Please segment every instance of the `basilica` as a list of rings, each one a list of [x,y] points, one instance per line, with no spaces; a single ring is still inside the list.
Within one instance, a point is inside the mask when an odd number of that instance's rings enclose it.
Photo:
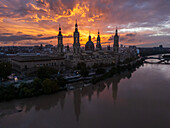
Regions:
[[[95,64],[116,64],[118,61],[119,42],[119,38],[117,28],[115,33],[114,40],[113,49],[111,50],[109,46],[107,49],[108,50],[105,50],[102,48],[100,36],[100,32],[98,31],[96,47],[95,48],[93,41],[91,40],[91,36],[89,33],[89,38],[86,44],[85,45],[85,49],[82,49],[80,46],[80,34],[78,30],[78,26],[77,21],[75,25],[75,30],[73,34],[74,41],[73,44],[73,50],[71,51],[68,45],[66,50],[64,53],[63,37],[61,32],[61,28],[59,25],[58,43],[57,47],[57,51],[59,55],[63,55],[65,59],[65,62],[66,66],[71,67],[71,68],[76,66],[77,64],[82,62],[86,64],[88,67],[92,67]]]
[[[100,32],[98,30],[97,39],[96,46],[95,46],[93,41],[92,41],[90,33],[89,34],[88,40],[84,47],[81,47],[80,42],[80,34],[78,30],[78,26],[77,21],[75,25],[75,30],[73,34],[73,46],[71,50],[68,46],[64,46],[63,41],[63,36],[61,31],[61,27],[59,25],[58,43],[57,47],[52,47],[50,51],[45,54],[31,55],[26,55],[22,54],[21,56],[19,55],[14,56],[11,60],[13,70],[20,74],[24,75],[33,73],[34,74],[35,74],[38,68],[43,66],[47,66],[55,68],[60,71],[67,71],[67,69],[72,69],[77,66],[78,63],[85,63],[87,67],[91,68],[92,67],[96,65],[107,66],[113,65],[113,64],[117,65],[125,62],[127,59],[132,58],[136,58],[137,54],[135,45],[128,48],[128,47],[121,45],[119,48],[119,37],[117,27],[115,33],[113,46],[112,47],[108,46],[107,49],[103,48],[101,44]],[[49,50],[48,47],[43,49],[43,47],[40,47],[40,51],[45,52]]]
[[[118,63],[119,53],[118,55],[119,47],[119,38],[117,28],[115,33],[114,40],[113,49],[111,50],[109,46],[107,49],[108,50],[105,50],[102,48],[100,36],[100,32],[98,31],[96,47],[94,45],[93,41],[91,40],[91,36],[89,32],[89,38],[86,44],[85,45],[85,49],[82,49],[80,46],[80,42],[79,40],[80,34],[78,30],[78,25],[76,20],[75,29],[75,30],[73,34],[74,41],[73,44],[73,50],[71,51],[68,45],[66,51],[64,51],[63,38],[61,31],[61,27],[59,26],[58,42],[57,49],[57,53],[60,55],[64,56],[65,60],[65,64],[66,66],[71,68],[76,66],[77,64],[82,62],[86,64],[86,66],[91,67],[95,64],[103,64],[107,65],[114,64]]]

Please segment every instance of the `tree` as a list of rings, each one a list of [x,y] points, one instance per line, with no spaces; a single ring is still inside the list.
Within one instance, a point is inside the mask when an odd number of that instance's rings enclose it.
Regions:
[[[59,89],[59,86],[58,86],[56,81],[48,79],[45,79],[42,84],[42,88],[44,93],[49,94],[55,92]]]
[[[41,79],[37,78],[35,78],[33,82],[33,87],[37,90],[41,89],[42,87]]]
[[[11,74],[12,70],[12,65],[8,62],[4,62],[0,63],[0,77],[6,78]]]
[[[49,78],[52,76],[50,75],[57,74],[57,70],[53,68],[45,66],[44,67],[40,67],[37,71],[37,77],[41,79]]]
[[[60,77],[57,77],[57,84],[61,87],[65,87],[65,86],[67,82],[67,80],[65,80],[62,76],[58,76]]]

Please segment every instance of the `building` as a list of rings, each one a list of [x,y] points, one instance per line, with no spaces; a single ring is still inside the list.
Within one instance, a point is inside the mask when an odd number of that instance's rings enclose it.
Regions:
[[[59,24],[59,30],[58,39],[57,52],[60,54],[64,53],[63,52],[64,45],[63,44],[63,37],[61,33],[61,28]]]
[[[117,54],[119,51],[119,40],[118,31],[116,27],[116,32],[114,38],[113,51],[113,52]]]
[[[9,61],[9,57],[5,54],[4,53],[0,53],[0,63],[3,62],[8,62]]]
[[[76,54],[76,55],[80,53],[80,48],[79,35],[78,29],[77,20],[76,21],[75,28],[75,32],[73,34],[74,38],[73,49],[73,53]]]
[[[52,67],[57,69],[59,71],[64,70],[65,66],[65,60],[64,58],[60,56],[56,57],[46,56],[17,56],[12,59],[12,67],[15,72],[21,74],[21,75],[25,75],[33,73],[35,73],[39,67],[46,66]]]
[[[110,51],[105,51],[102,49],[100,37],[100,32],[98,31],[97,43],[96,44],[96,48],[95,50],[94,44],[91,39],[91,36],[89,32],[89,39],[85,45],[85,50],[81,49],[79,39],[79,35],[77,21],[76,22],[75,26],[74,39],[73,48],[73,52],[70,51],[65,53],[65,63],[67,68],[71,68],[76,67],[78,63],[82,63],[82,62],[86,64],[86,66],[91,67],[96,63],[100,65],[101,64],[109,65],[115,63],[115,53],[113,51],[109,50]],[[116,42],[115,49],[117,50],[116,54],[118,52],[119,46],[119,40],[117,32],[117,30],[116,29],[115,40],[116,38],[115,44]]]
[[[85,45],[85,49],[81,48],[79,40],[80,34],[78,30],[78,29],[77,19],[75,25],[75,30],[73,34],[73,50],[71,51],[68,45],[64,47],[63,41],[63,37],[61,32],[61,28],[59,25],[58,43],[57,48],[57,52],[52,52],[54,53],[48,56],[26,56],[24,57],[18,56],[12,59],[12,61],[13,69],[17,72],[21,74],[27,74],[36,72],[37,69],[42,66],[49,66],[58,69],[59,71],[67,69],[70,69],[77,66],[78,63],[85,63],[87,67],[91,67],[96,64],[100,65],[102,64],[106,65],[117,64],[121,61],[122,62],[133,55],[135,56],[136,55],[132,53],[137,49],[134,47],[127,48],[123,47],[119,48],[119,37],[117,27],[114,38],[113,50],[109,45],[106,50],[103,49],[101,43],[100,36],[100,32],[98,31],[97,39],[96,48],[95,47],[93,41],[92,43],[90,32],[89,35],[89,39]],[[66,48],[66,50],[63,49]]]
[[[100,32],[98,30],[98,34],[96,47],[96,51],[102,50],[102,47],[100,41]]]
[[[89,33],[89,39],[85,46],[85,51],[88,51],[93,52],[94,50],[94,44],[91,40],[91,35]]]

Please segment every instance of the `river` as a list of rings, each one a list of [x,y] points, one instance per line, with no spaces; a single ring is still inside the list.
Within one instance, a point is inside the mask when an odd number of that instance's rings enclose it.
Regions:
[[[152,64],[145,64],[137,69],[130,72],[125,72],[121,74],[101,82],[96,85],[70,91],[63,91],[55,94],[36,97],[0,103],[0,128],[170,128],[170,65]],[[16,110],[22,110],[20,112]]]

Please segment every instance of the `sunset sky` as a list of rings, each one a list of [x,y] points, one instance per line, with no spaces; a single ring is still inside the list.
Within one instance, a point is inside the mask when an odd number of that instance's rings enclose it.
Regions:
[[[113,45],[113,36],[117,25],[120,37],[120,44],[129,45],[135,45],[144,47],[157,46],[161,44],[170,47],[170,0],[0,0],[0,46],[19,45],[25,46],[45,44],[50,44],[57,45],[58,26],[61,25],[62,33],[64,37],[64,44],[72,45],[73,41],[73,35],[75,24],[75,20],[78,19],[78,24],[80,35],[80,42],[82,46],[88,41],[89,30],[92,37],[93,42],[96,44],[97,33],[99,28],[101,35],[101,41],[102,45]]]

